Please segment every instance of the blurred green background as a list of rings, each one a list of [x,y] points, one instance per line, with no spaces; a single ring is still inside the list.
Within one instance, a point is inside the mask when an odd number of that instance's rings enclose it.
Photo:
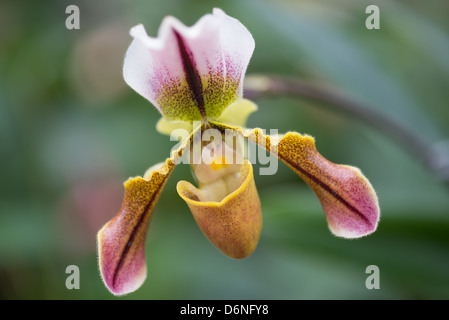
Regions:
[[[255,37],[256,48],[247,73],[273,73],[300,77],[336,88],[410,129],[430,144],[449,148],[449,26],[447,1],[369,1],[343,0],[297,1],[293,0],[151,1],[65,1],[1,1],[0,6],[0,147],[1,175],[0,196],[0,299],[115,299],[102,284],[97,267],[95,235],[98,229],[119,211],[123,194],[122,182],[130,176],[142,175],[148,167],[165,159],[174,143],[156,132],[155,125],[160,116],[154,107],[126,85],[122,78],[123,57],[131,41],[129,28],[142,22],[153,37],[164,15],[173,15],[189,25],[216,6],[240,20]],[[124,299],[449,299],[449,188],[384,133],[339,112],[308,101],[289,97],[266,97],[255,100],[260,110],[249,118],[249,127],[276,128],[281,132],[293,130],[314,135],[319,152],[334,162],[360,167],[378,192],[382,214],[377,233],[359,240],[343,240],[331,235],[317,198],[304,182],[281,163],[276,176],[255,176],[263,207],[264,225],[258,247],[253,255],[240,261],[224,257],[201,233],[185,204],[175,192],[176,182],[181,179],[193,181],[188,166],[179,166],[171,177],[155,209],[147,238],[148,277],[143,287]],[[81,12],[81,30],[67,30],[65,7],[77,4]],[[380,30],[365,29],[366,7],[374,3],[380,7]],[[80,290],[66,290],[67,265],[77,265],[80,269]],[[380,269],[380,290],[366,290],[367,265],[377,265]]]

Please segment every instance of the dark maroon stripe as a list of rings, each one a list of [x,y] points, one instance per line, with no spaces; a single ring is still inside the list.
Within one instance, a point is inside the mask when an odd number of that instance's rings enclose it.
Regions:
[[[150,199],[144,209],[140,215],[139,219],[134,228],[121,255],[118,263],[114,271],[112,285],[115,286],[118,274],[120,271],[123,265],[124,261],[126,257],[138,232],[138,230],[141,226],[143,222],[149,208],[153,202],[156,195],[158,194],[162,187],[165,183],[162,183]]]
[[[288,164],[296,169],[313,181],[339,201],[350,210],[356,214],[369,225],[371,225],[371,223],[367,217],[359,210],[350,204],[333,189],[322,181],[302,168],[302,167],[294,165],[290,163],[288,163]]]
[[[207,118],[205,107],[201,78],[196,67],[194,58],[192,54],[186,45],[183,38],[177,31],[173,29],[173,31],[177,40],[185,74],[188,85],[193,95],[193,97],[203,118]]]

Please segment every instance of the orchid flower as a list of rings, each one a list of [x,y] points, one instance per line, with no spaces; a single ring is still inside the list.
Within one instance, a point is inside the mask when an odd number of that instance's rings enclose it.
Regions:
[[[245,129],[247,117],[258,108],[255,104],[243,98],[243,78],[255,46],[253,36],[239,21],[227,15],[221,9],[214,9],[212,14],[207,14],[191,27],[187,27],[173,17],[165,17],[156,38],[149,37],[141,24],[131,28],[130,34],[134,38],[126,54],[123,71],[125,80],[129,86],[149,101],[158,109],[162,116],[157,125],[157,131],[168,134],[181,129],[188,133],[180,139],[179,145],[164,162],[150,167],[142,177],[131,177],[124,183],[125,191],[122,207],[116,216],[104,225],[98,234],[98,251],[101,276],[107,288],[115,295],[123,295],[137,290],[146,278],[145,240],[148,226],[155,205],[169,177],[182,158],[188,157],[199,187],[185,181],[178,182],[177,191],[188,206],[199,227],[207,238],[225,255],[237,259],[248,257],[256,248],[262,228],[261,204],[255,184],[252,163],[247,160],[240,144],[231,145],[223,138],[229,132],[274,154],[302,178],[316,194],[322,206],[330,230],[334,235],[345,238],[358,238],[376,231],[380,213],[377,197],[372,186],[359,169],[351,166],[334,164],[319,154],[315,147],[314,138],[294,132],[274,136],[266,135],[262,129]],[[214,130],[220,134],[207,144],[201,137],[206,130]],[[192,161],[198,153],[209,155],[209,162],[203,156],[196,162]],[[234,161],[240,157],[244,161]]]

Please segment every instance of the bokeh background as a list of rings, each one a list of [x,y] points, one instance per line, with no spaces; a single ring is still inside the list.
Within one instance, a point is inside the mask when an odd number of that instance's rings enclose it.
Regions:
[[[425,2],[416,0],[388,1],[323,0],[317,1],[276,0],[166,1],[1,1],[0,9],[0,299],[115,299],[105,288],[98,274],[95,236],[98,229],[119,211],[123,194],[122,182],[130,176],[142,175],[148,167],[165,159],[174,143],[154,130],[159,115],[155,108],[125,84],[121,73],[124,55],[130,42],[129,28],[142,22],[153,37],[164,15],[174,15],[189,26],[214,7],[220,7],[244,23],[254,36],[256,47],[247,74],[273,73],[298,77],[332,87],[411,130],[431,146],[444,151],[449,149],[449,35],[448,4],[446,0]],[[202,235],[186,205],[175,192],[176,182],[181,179],[193,180],[188,166],[179,166],[171,177],[155,209],[147,238],[148,278],[140,290],[121,299],[449,299],[449,188],[440,175],[430,171],[379,128],[375,128],[328,106],[298,98],[275,96],[258,98],[259,111],[250,117],[248,126],[284,131],[293,130],[314,135],[319,152],[334,162],[355,165],[363,170],[378,192],[382,213],[378,231],[369,237],[357,240],[345,240],[331,236],[317,198],[302,180],[281,163],[276,176],[256,176],[263,209],[264,225],[258,248],[252,256],[240,261],[225,257]],[[81,30],[67,30],[65,7],[77,4],[81,12]],[[380,30],[365,29],[366,7],[374,3],[380,7]],[[66,290],[67,265],[77,265],[80,269],[80,290]],[[380,290],[366,290],[367,265],[377,265],[380,269]]]

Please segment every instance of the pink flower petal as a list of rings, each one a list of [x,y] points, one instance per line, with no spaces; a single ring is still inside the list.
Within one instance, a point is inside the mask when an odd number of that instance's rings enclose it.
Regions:
[[[153,170],[148,179],[138,177],[129,179],[125,184],[125,194],[122,206],[118,214],[98,232],[98,246],[99,266],[103,281],[108,289],[115,295],[123,295],[137,290],[142,284],[146,277],[145,240],[148,226],[154,207],[165,184],[174,168],[173,162],[169,159],[159,170]]]
[[[227,15],[220,9],[214,9],[212,14],[207,14],[191,27],[187,27],[173,17],[167,17],[163,20],[157,38],[148,37],[142,24],[132,28],[130,32],[134,39],[127,52],[123,69],[125,81],[136,91],[155,105],[168,120],[199,120],[207,118],[217,118],[228,105],[242,97],[243,79],[245,72],[254,48],[254,41],[248,30],[237,20]]]
[[[272,150],[309,185],[318,197],[326,215],[330,230],[337,236],[348,238],[357,238],[370,234],[376,230],[380,214],[377,196],[373,188],[367,179],[358,168],[346,165],[335,164],[327,160],[316,150],[313,137],[305,136],[291,132],[286,134]]]

